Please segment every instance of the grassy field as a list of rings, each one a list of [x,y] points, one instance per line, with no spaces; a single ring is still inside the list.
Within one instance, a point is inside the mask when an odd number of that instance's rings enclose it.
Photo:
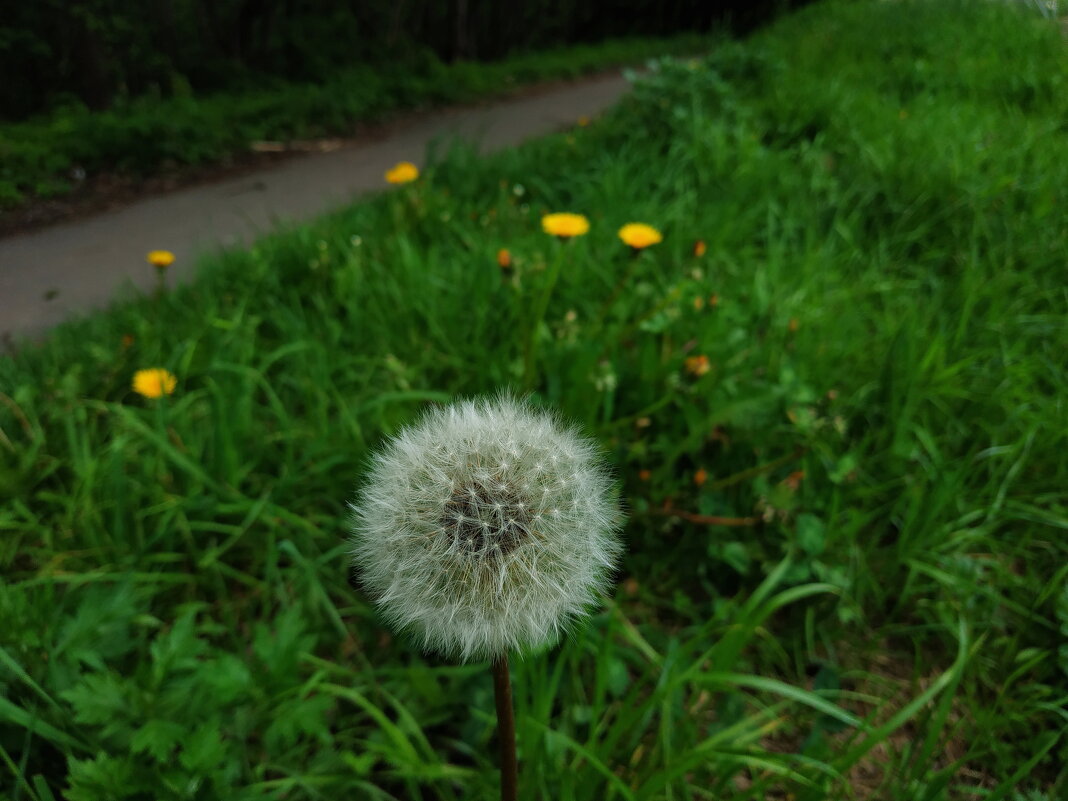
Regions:
[[[590,125],[484,160],[459,147],[438,151],[419,180],[319,221],[210,260],[197,283],[69,324],[0,362],[0,758],[11,799],[494,798],[497,780],[492,687],[486,664],[450,665],[389,635],[349,578],[345,515],[372,448],[430,404],[511,387],[559,410],[605,444],[629,512],[626,556],[615,596],[560,647],[513,661],[523,799],[851,799],[1052,801],[1064,797],[1068,684],[1068,385],[1065,254],[1068,250],[1068,54],[1057,26],[1009,5],[973,2],[817,3],[748,41],[723,47],[701,61],[664,61],[618,109]],[[590,216],[590,233],[565,243],[540,232],[541,214],[566,209]],[[174,394],[151,402],[130,390],[134,370],[156,365],[178,376]],[[631,220],[656,225],[665,241],[633,254],[615,236]],[[537,308],[560,264],[544,316]]]

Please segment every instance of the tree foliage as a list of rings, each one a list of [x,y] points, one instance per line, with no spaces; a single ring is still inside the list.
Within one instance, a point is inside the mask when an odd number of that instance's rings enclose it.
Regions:
[[[434,57],[446,60],[499,58],[517,50],[631,35],[661,35],[683,30],[707,30],[717,18],[732,16],[746,25],[779,4],[773,1],[709,3],[698,0],[609,0],[595,4],[570,0],[519,0],[507,3],[486,0],[230,0],[40,0],[30,3],[11,3],[0,19],[0,74],[19,77],[0,86],[0,116],[14,120],[59,105],[76,103],[99,109],[142,94],[174,95],[191,91],[229,90],[262,83],[266,79],[319,80],[338,68],[366,63],[395,65]]]

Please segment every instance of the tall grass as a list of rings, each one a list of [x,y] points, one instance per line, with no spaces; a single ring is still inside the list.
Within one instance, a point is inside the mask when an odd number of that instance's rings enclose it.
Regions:
[[[521,384],[526,322],[559,245],[538,229],[541,212],[571,209],[591,216],[592,232],[570,244],[537,339],[534,398],[582,424],[610,450],[630,512],[629,551],[617,594],[578,636],[514,665],[522,790],[529,799],[831,799],[1055,799],[1064,791],[1068,601],[1065,315],[1067,59],[1057,26],[1001,3],[819,3],[755,38],[691,62],[666,61],[604,120],[485,160],[461,147],[441,147],[419,183],[209,260],[199,281],[156,300],[135,298],[63,328],[0,363],[0,561],[8,578],[0,589],[0,752],[17,798],[490,798],[495,791],[492,690],[481,666],[446,665],[386,635],[347,573],[344,508],[375,444],[430,403]],[[176,394],[150,403],[128,389],[134,369],[159,365],[180,376]],[[632,219],[659,226],[665,242],[633,256],[614,236]],[[498,267],[498,249],[509,249],[512,268]]]

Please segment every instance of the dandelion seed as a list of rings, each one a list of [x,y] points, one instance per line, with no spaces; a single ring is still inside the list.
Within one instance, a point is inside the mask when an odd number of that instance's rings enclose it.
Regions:
[[[527,404],[503,394],[492,400],[468,401],[429,411],[419,423],[404,429],[374,456],[372,471],[357,503],[353,505],[351,555],[365,588],[390,626],[413,633],[425,647],[464,659],[491,659],[501,754],[501,798],[515,801],[518,776],[508,652],[541,647],[554,641],[601,598],[623,548],[618,534],[623,515],[609,493],[611,480],[595,445]],[[491,481],[481,462],[500,465],[499,479]],[[548,453],[548,475],[535,469]]]
[[[552,641],[597,600],[622,549],[618,534],[622,515],[609,494],[610,480],[593,443],[560,426],[552,417],[506,395],[490,400],[468,401],[430,411],[420,422],[402,431],[376,455],[367,484],[353,510],[352,558],[364,586],[390,625],[410,632],[427,648],[468,660],[500,657],[513,650],[539,647]],[[494,482],[477,462],[505,466]],[[511,458],[508,442],[512,441],[518,456]]]

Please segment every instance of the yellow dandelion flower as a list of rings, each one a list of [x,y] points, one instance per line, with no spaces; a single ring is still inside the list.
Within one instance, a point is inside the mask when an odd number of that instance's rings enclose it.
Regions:
[[[161,270],[171,265],[175,260],[175,256],[172,252],[165,250],[153,250],[148,253],[146,258],[148,263]]]
[[[133,390],[144,397],[152,399],[172,394],[176,388],[177,380],[173,374],[163,368],[148,368],[138,370],[133,377],[132,386]]]
[[[419,175],[419,170],[416,165],[410,162],[399,162],[392,168],[385,173],[386,180],[391,184],[404,184],[416,180]]]
[[[584,235],[589,231],[589,221],[584,215],[571,213],[551,213],[542,217],[542,227],[544,232],[561,238],[569,238]]]
[[[661,242],[663,237],[660,231],[644,223],[628,223],[618,230],[618,237],[631,248],[639,250]]]

